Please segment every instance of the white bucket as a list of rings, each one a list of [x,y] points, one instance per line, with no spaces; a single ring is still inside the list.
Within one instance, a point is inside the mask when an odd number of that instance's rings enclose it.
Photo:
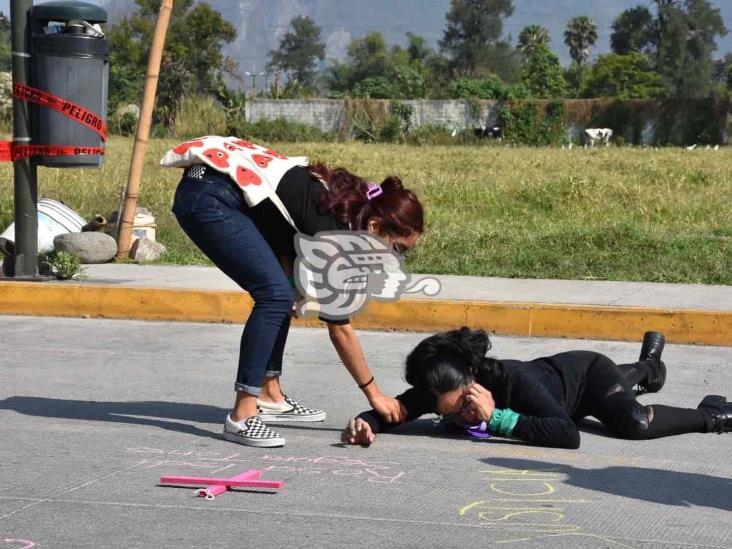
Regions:
[[[79,232],[86,223],[82,217],[62,203],[51,199],[40,199],[37,204],[38,212],[38,253],[47,253],[54,250],[53,240],[57,235],[75,232]],[[10,251],[14,247],[15,239],[14,222],[0,236],[0,250]]]

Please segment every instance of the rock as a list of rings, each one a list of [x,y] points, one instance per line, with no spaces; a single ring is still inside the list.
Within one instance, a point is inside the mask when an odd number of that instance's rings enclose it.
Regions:
[[[53,241],[55,250],[68,252],[79,257],[81,263],[86,264],[106,263],[113,259],[117,252],[117,244],[114,238],[106,234],[99,232],[85,232],[81,233],[69,233],[56,236]]]
[[[137,262],[144,262],[155,261],[161,258],[167,249],[162,244],[146,238],[136,239],[131,248],[130,253],[130,258]]]

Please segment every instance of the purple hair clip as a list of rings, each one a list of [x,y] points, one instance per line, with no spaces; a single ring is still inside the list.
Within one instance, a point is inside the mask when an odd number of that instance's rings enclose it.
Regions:
[[[366,195],[368,200],[371,200],[383,194],[383,189],[379,185],[372,183],[367,183],[367,191]]]

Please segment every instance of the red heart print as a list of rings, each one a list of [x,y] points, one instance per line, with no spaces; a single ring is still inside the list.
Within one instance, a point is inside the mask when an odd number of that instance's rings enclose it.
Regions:
[[[261,180],[257,174],[252,171],[245,168],[241,166],[237,166],[236,175],[236,179],[239,186],[243,187],[251,184],[256,185],[261,184]]]
[[[238,151],[243,151],[244,149],[233,144],[226,142],[228,143],[224,143],[224,147],[228,150],[233,152]]]
[[[203,141],[197,140],[185,142],[171,150],[177,154],[185,154],[190,148],[195,147],[199,147],[203,146]]]
[[[276,158],[283,160],[287,160],[289,158],[273,150],[270,149],[265,151],[265,154],[267,154]]]
[[[234,144],[247,148],[255,150],[257,150],[257,147],[251,142],[237,139],[233,141]]]
[[[202,153],[212,164],[220,168],[225,168],[229,166],[228,159],[229,156],[228,153],[220,149],[212,148],[208,149]]]
[[[262,168],[266,168],[268,165],[273,159],[272,157],[257,154],[253,154],[252,158],[257,165]]]

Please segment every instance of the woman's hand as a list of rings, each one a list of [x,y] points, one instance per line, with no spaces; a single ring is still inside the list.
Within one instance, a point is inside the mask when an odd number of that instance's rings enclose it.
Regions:
[[[379,393],[370,397],[369,401],[372,407],[389,423],[403,423],[406,419],[407,411],[403,404],[398,399],[384,395],[383,393]]]
[[[369,445],[375,441],[376,436],[372,431],[370,426],[365,420],[358,418],[351,419],[341,435],[341,441],[345,444],[352,444]]]
[[[466,412],[477,421],[490,421],[491,416],[495,407],[495,403],[493,398],[491,392],[478,383],[473,383],[467,388],[465,398],[469,404]]]

